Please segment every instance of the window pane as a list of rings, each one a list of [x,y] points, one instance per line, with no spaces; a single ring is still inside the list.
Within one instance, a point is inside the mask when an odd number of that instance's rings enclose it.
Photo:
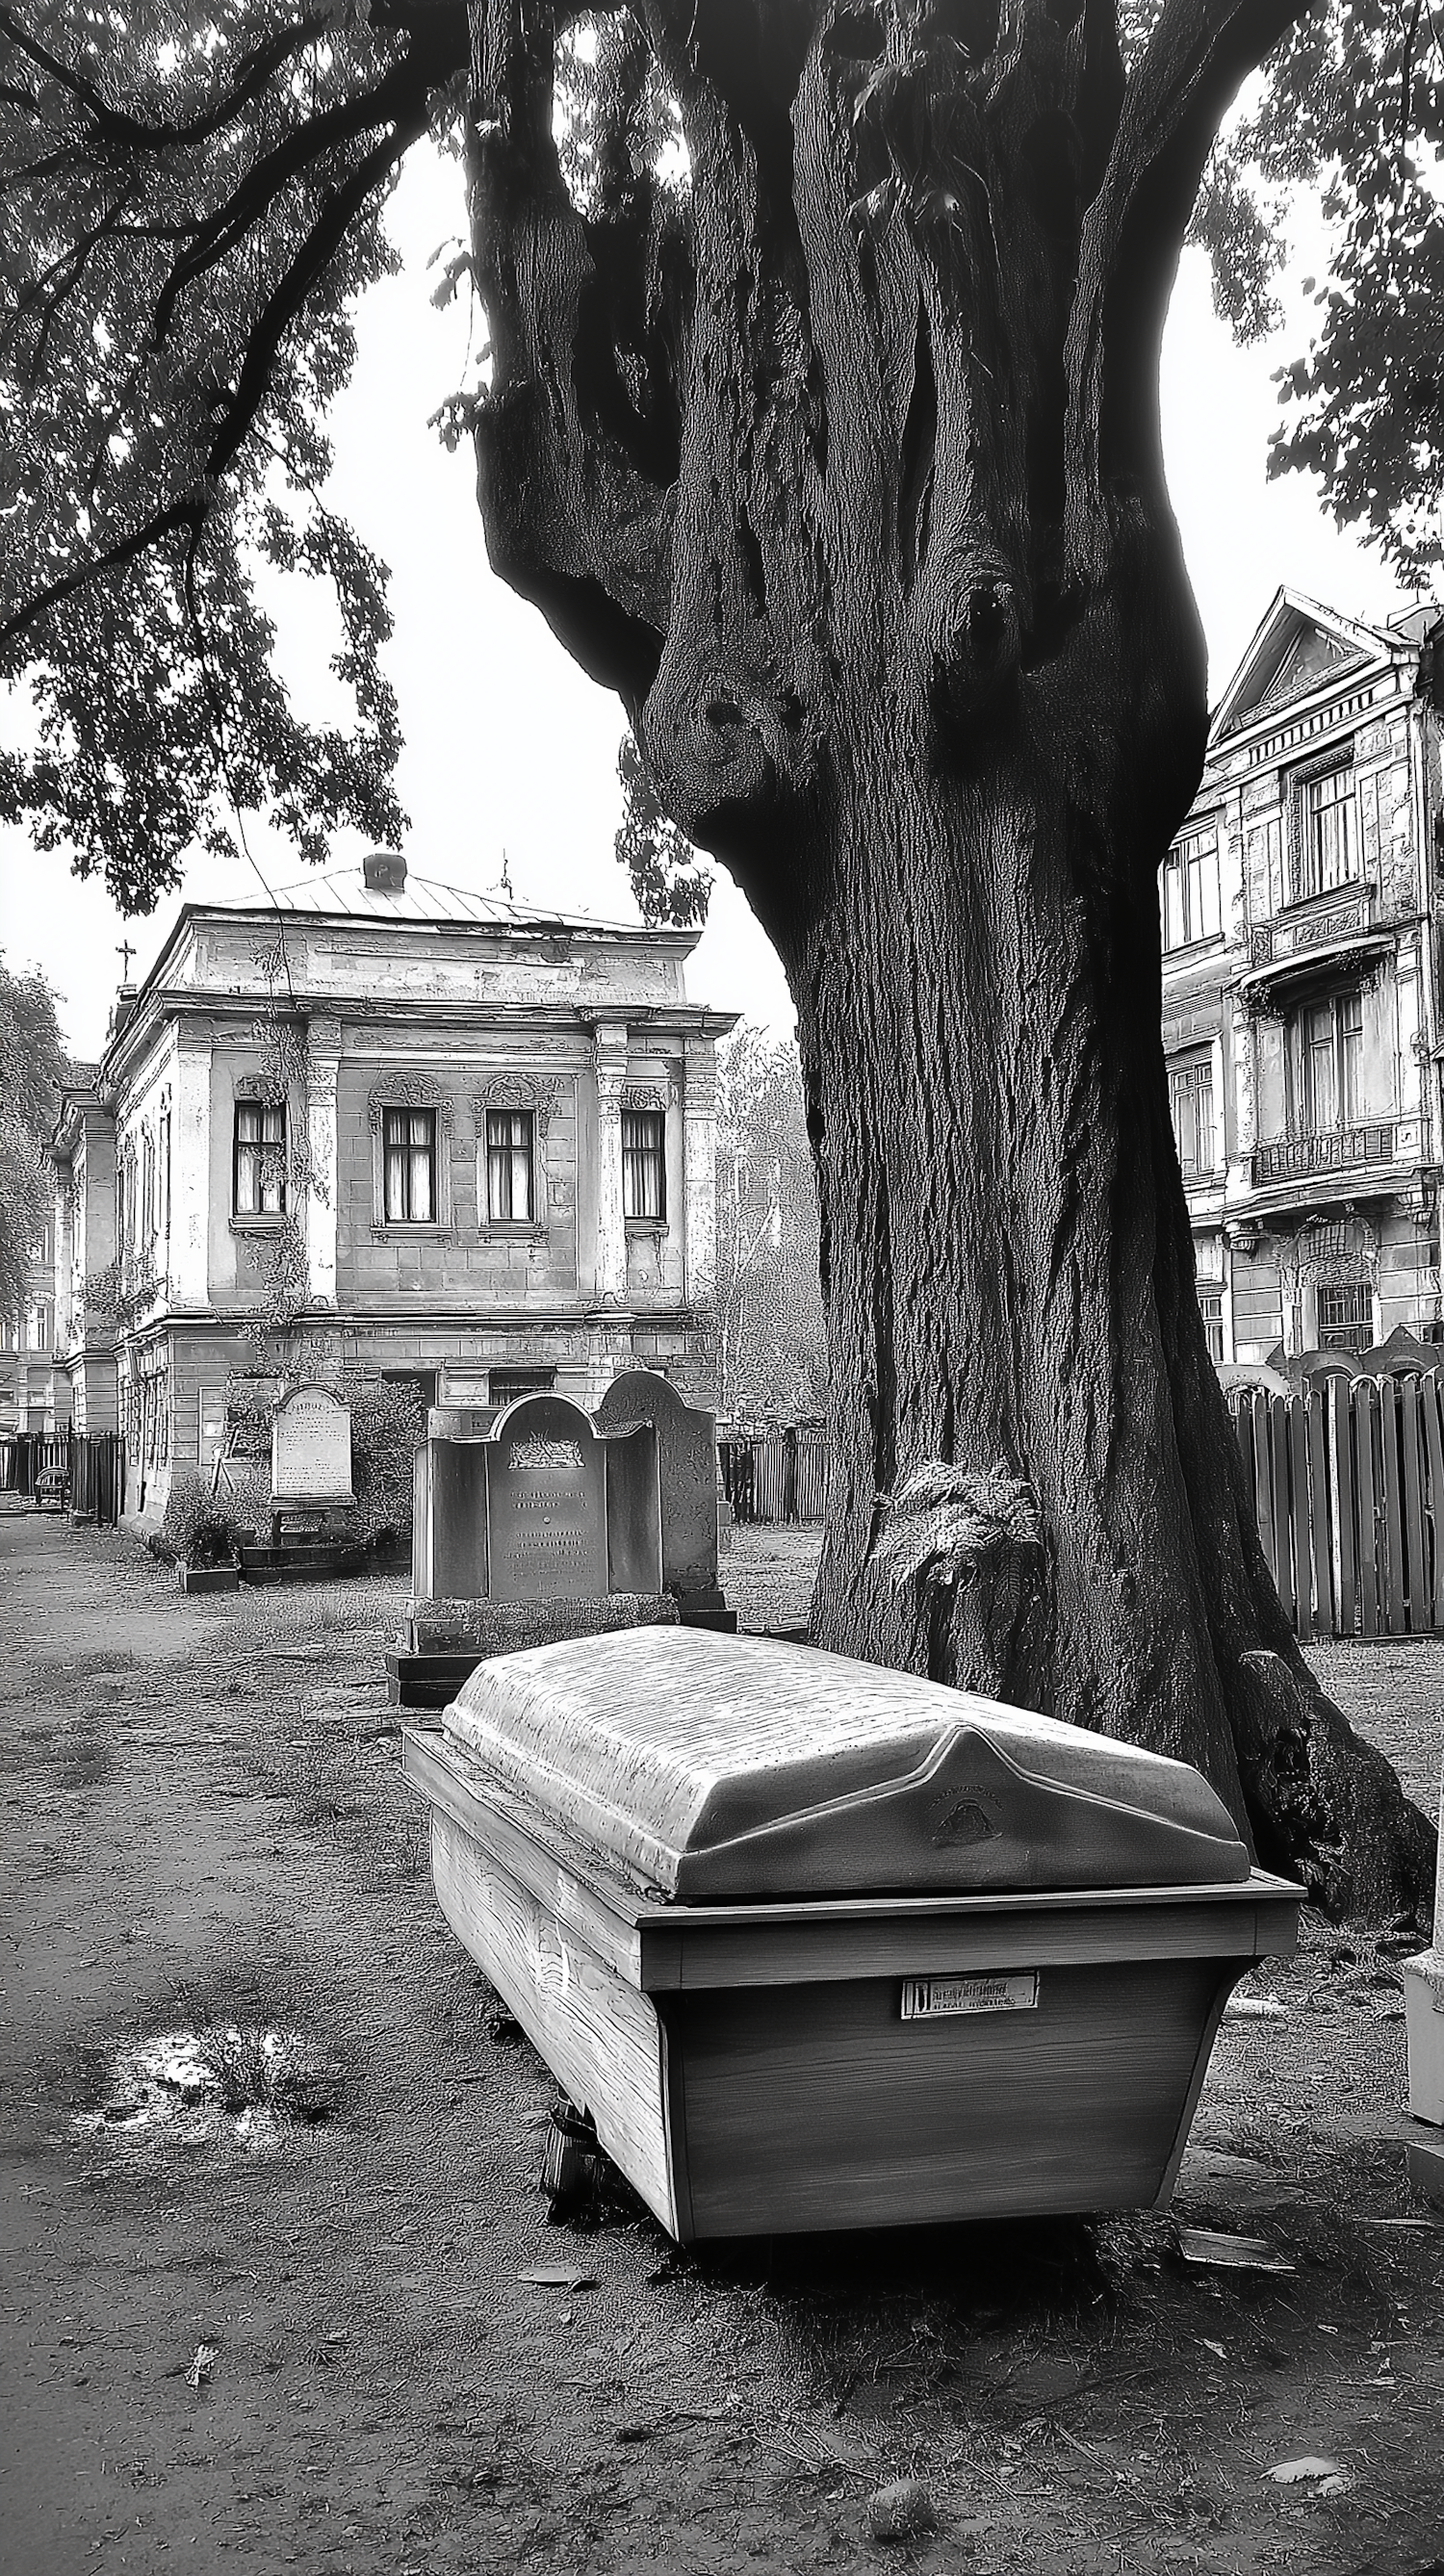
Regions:
[[[1305,794],[1305,840],[1306,892],[1322,892],[1352,878],[1356,872],[1356,813],[1352,767],[1345,767],[1307,782]]]
[[[531,1111],[488,1110],[486,1120],[487,1156],[487,1204],[493,1221],[527,1221],[532,1215],[532,1140],[533,1118]]]
[[[1181,862],[1177,855],[1171,855],[1162,869],[1163,915],[1163,942],[1165,950],[1173,950],[1185,944],[1183,901],[1183,874]]]
[[[622,1112],[623,1204],[625,1217],[660,1220],[664,1214],[664,1117],[661,1111],[644,1110]]]

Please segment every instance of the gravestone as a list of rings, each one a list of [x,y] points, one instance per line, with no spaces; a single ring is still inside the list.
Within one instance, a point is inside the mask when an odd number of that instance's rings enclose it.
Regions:
[[[419,1705],[465,1668],[486,1656],[541,1641],[536,1616],[545,1611],[545,1636],[585,1633],[677,1615],[663,1588],[657,1432],[643,1420],[599,1431],[580,1407],[555,1394],[536,1392],[508,1405],[485,1437],[446,1436],[433,1417],[427,1442],[417,1455],[413,1531],[413,1596],[396,1650],[386,1658],[395,1698]]]
[[[543,1395],[520,1399],[501,1414],[486,1450],[486,1488],[489,1571],[487,1590],[492,1601],[598,1600],[608,1592],[606,1458],[587,1417],[564,1397]]]
[[[313,1542],[329,1533],[338,1513],[353,1506],[350,1410],[340,1398],[323,1386],[309,1383],[294,1390],[278,1407],[272,1423],[271,1508],[282,1543]]]
[[[714,1619],[727,1616],[718,1573],[718,1469],[715,1416],[689,1404],[667,1378],[652,1370],[631,1370],[620,1374],[606,1391],[595,1418],[603,1433],[639,1423],[651,1424],[657,1436],[661,1521],[662,1587],[678,1601],[685,1614]]]

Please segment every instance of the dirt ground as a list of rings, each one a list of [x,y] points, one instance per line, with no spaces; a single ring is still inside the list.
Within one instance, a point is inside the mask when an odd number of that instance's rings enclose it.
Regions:
[[[1225,2024],[1172,2217],[756,2245],[685,2258],[621,2196],[591,2234],[551,2226],[536,2183],[553,2082],[503,2018],[434,1908],[419,1816],[401,1783],[379,1658],[404,1587],[399,1581],[187,1600],[131,1542],[12,1510],[0,1517],[4,1617],[0,2232],[0,2563],[13,2576],[297,2569],[316,2576],[461,2576],[498,2566],[602,2575],[906,2567],[934,2576],[1115,2576],[1172,2569],[1216,2576],[1444,2576],[1442,2223],[1406,2187],[1400,1941],[1359,1942],[1311,1921],[1299,1959],[1257,1975],[1248,1992],[1283,2008]],[[1432,1803],[1444,1691],[1444,1645],[1328,1649],[1330,1685]],[[723,1576],[748,1625],[788,1625],[804,1610],[812,1559],[807,1533],[740,1532]],[[1262,2237],[1287,2271],[1201,2270],[1181,2260],[1176,2221]],[[923,2482],[937,2527],[891,2545],[869,2536],[869,2497],[904,2475]],[[1280,2483],[1269,2471],[1303,2458],[1335,2469]],[[573,2287],[527,2281],[536,2266],[573,2270]]]

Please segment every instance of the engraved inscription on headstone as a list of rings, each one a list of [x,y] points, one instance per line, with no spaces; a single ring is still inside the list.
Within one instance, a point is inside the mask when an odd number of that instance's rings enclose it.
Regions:
[[[497,1602],[604,1598],[608,1590],[604,1457],[586,1414],[566,1399],[551,1394],[519,1398],[500,1418],[488,1447],[487,1486],[490,1598]]]
[[[272,1505],[349,1505],[353,1502],[350,1409],[328,1389],[312,1384],[300,1387],[283,1400],[272,1422]]]

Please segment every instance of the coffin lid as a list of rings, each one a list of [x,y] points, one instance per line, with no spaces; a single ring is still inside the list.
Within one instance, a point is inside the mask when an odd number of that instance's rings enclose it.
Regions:
[[[881,1893],[1179,1886],[1245,1881],[1250,1859],[1221,1800],[1192,1767],[1050,1719],[906,1675],[775,1640],[652,1627],[556,1644],[488,1661],[475,1670],[442,1721],[496,1783],[535,1814],[540,1828],[591,1849],[661,1899],[720,1901]]]

